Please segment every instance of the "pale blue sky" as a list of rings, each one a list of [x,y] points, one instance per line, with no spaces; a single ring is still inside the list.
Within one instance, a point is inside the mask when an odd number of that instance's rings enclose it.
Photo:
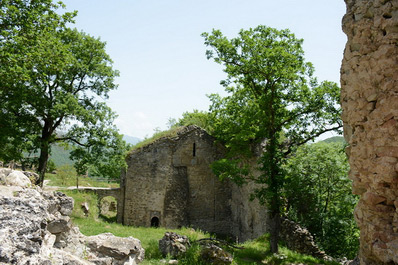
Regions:
[[[114,62],[114,68],[120,71],[120,77],[116,80],[119,85],[118,90],[111,93],[107,104],[119,115],[116,123],[121,133],[142,138],[152,135],[155,128],[166,129],[168,118],[179,118],[183,112],[195,109],[207,110],[209,105],[206,94],[223,92],[219,82],[224,76],[221,67],[212,61],[206,59],[205,52],[206,48],[200,35],[213,29],[219,29],[229,37],[235,37],[241,28],[252,28],[261,24],[280,29],[288,28],[299,38],[303,38],[307,61],[313,62],[316,71],[315,75],[321,80],[329,80],[339,83],[339,72],[346,38],[341,29],[341,19],[345,12],[345,5],[343,0],[176,0],[64,0],[68,10],[77,10],[76,27],[107,42],[107,50]]]

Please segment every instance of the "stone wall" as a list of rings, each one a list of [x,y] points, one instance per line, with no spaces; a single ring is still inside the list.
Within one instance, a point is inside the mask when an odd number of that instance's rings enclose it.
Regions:
[[[240,240],[252,239],[261,235],[266,232],[266,209],[257,203],[249,201],[249,195],[252,190],[251,186],[238,187],[229,181],[221,182],[212,172],[210,166],[212,162],[223,157],[224,148],[214,143],[215,139],[200,128],[195,126],[190,126],[182,129],[175,136],[163,138],[132,152],[127,158],[128,168],[126,174],[122,176],[121,186],[124,199],[122,216],[118,215],[123,224],[139,226],[151,226],[152,218],[157,217],[160,221],[159,225],[164,227],[173,228],[184,226],[190,226],[210,232],[237,237]]]
[[[264,234],[268,230],[267,215],[268,213],[265,206],[260,205],[257,199],[251,201],[250,196],[254,191],[257,184],[253,182],[248,183],[240,187],[236,185],[232,185],[231,211],[232,215],[232,229],[231,233],[236,236],[239,242],[243,242],[247,240],[257,238]]]
[[[184,226],[193,226],[212,232],[224,233],[230,231],[226,216],[230,216],[228,204],[229,192],[229,183],[222,183],[213,175],[209,166],[213,161],[219,157],[221,151],[214,144],[214,139],[202,130],[197,128],[187,128],[174,137],[163,138],[151,144],[132,152],[127,159],[128,169],[123,181],[125,185],[125,197],[123,223],[129,225],[150,226],[153,217],[158,217],[161,226],[172,228]]]
[[[360,256],[361,264],[383,264],[398,263],[398,166],[398,14],[398,1],[384,0],[365,1],[361,0],[346,0],[347,12],[343,20],[343,29],[348,38],[341,70],[341,83],[342,87],[341,100],[343,110],[344,136],[349,145],[347,152],[351,169],[349,174],[353,182],[353,192],[361,196],[355,211],[355,217],[361,230],[360,241]]]

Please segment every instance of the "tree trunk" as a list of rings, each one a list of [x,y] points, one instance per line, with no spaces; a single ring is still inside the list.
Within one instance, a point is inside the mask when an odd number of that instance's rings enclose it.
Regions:
[[[47,162],[49,157],[49,145],[48,140],[42,140],[41,146],[39,159],[38,164],[38,168],[39,180],[38,184],[42,187],[43,187],[44,179],[47,166]]]
[[[270,230],[271,228],[270,235],[270,249],[271,253],[278,253],[278,245],[280,229],[280,214],[278,213],[272,213],[270,223],[271,221]]]

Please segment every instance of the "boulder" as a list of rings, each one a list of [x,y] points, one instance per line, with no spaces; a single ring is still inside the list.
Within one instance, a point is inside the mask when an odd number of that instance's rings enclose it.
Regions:
[[[28,171],[22,171],[24,175],[26,175],[30,180],[32,184],[37,184],[37,183],[39,180],[39,175],[36,173]]]
[[[283,241],[285,241],[288,248],[297,252],[308,255],[314,256],[314,257],[326,260],[331,260],[331,257],[327,256],[325,252],[321,251],[316,244],[314,239],[310,232],[305,228],[294,222],[286,218],[281,218],[281,225],[280,236]]]
[[[69,215],[73,208],[73,199],[59,192],[44,192],[39,188],[33,189],[16,186],[0,186],[0,264],[20,264],[41,265],[64,264],[87,265],[91,264],[104,265],[134,265],[140,263],[144,257],[144,252],[139,240],[130,237],[126,238],[116,237],[109,233],[90,237],[84,236],[77,227],[72,227]]]
[[[114,265],[134,265],[140,263],[144,258],[144,251],[139,240],[131,237],[123,238],[117,237],[110,233],[105,233],[99,235],[87,237],[85,240],[87,246],[90,252],[95,254],[98,258],[104,258],[111,257]]]
[[[0,168],[0,185],[5,185],[5,180],[8,175],[12,172],[12,170],[8,168]]]
[[[20,171],[13,171],[7,175],[4,180],[5,184],[11,186],[30,187],[32,184],[29,178],[24,174]]]
[[[190,245],[189,239],[185,236],[181,236],[173,232],[166,232],[163,237],[163,238],[159,240],[159,248],[163,256],[166,257],[167,255],[171,255],[171,256],[176,258],[180,256],[185,253]]]
[[[28,187],[32,186],[32,182],[30,182],[30,180],[25,174],[20,171],[15,170],[13,171],[5,177],[5,184],[9,186],[13,186]]]
[[[69,231],[71,228],[72,224],[70,219],[69,216],[63,216],[61,215],[57,218],[48,222],[47,227],[48,231],[53,234],[57,234],[65,232],[69,232]]]
[[[217,265],[227,265],[232,263],[233,261],[232,255],[220,247],[214,244],[207,244],[203,246],[202,245],[201,256],[202,260],[203,260],[209,263]]]

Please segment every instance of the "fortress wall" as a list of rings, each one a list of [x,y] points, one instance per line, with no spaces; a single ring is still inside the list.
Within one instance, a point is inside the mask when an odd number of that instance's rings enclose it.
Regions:
[[[156,216],[160,219],[160,225],[166,225],[167,219],[164,215],[164,205],[167,189],[173,177],[174,169],[171,165],[171,160],[173,147],[173,143],[169,141],[165,141],[153,148],[149,148],[130,154],[127,160],[128,166],[127,172],[125,178],[125,195],[123,224],[138,226],[150,226],[152,218]]]
[[[343,20],[343,29],[348,38],[341,70],[341,83],[342,87],[341,100],[343,111],[342,117],[344,124],[344,136],[349,145],[347,152],[351,169],[349,174],[353,182],[353,192],[361,197],[355,211],[355,217],[361,231],[360,240],[360,254],[361,264],[379,264],[398,263],[398,130],[398,0],[346,0],[347,12]]]

